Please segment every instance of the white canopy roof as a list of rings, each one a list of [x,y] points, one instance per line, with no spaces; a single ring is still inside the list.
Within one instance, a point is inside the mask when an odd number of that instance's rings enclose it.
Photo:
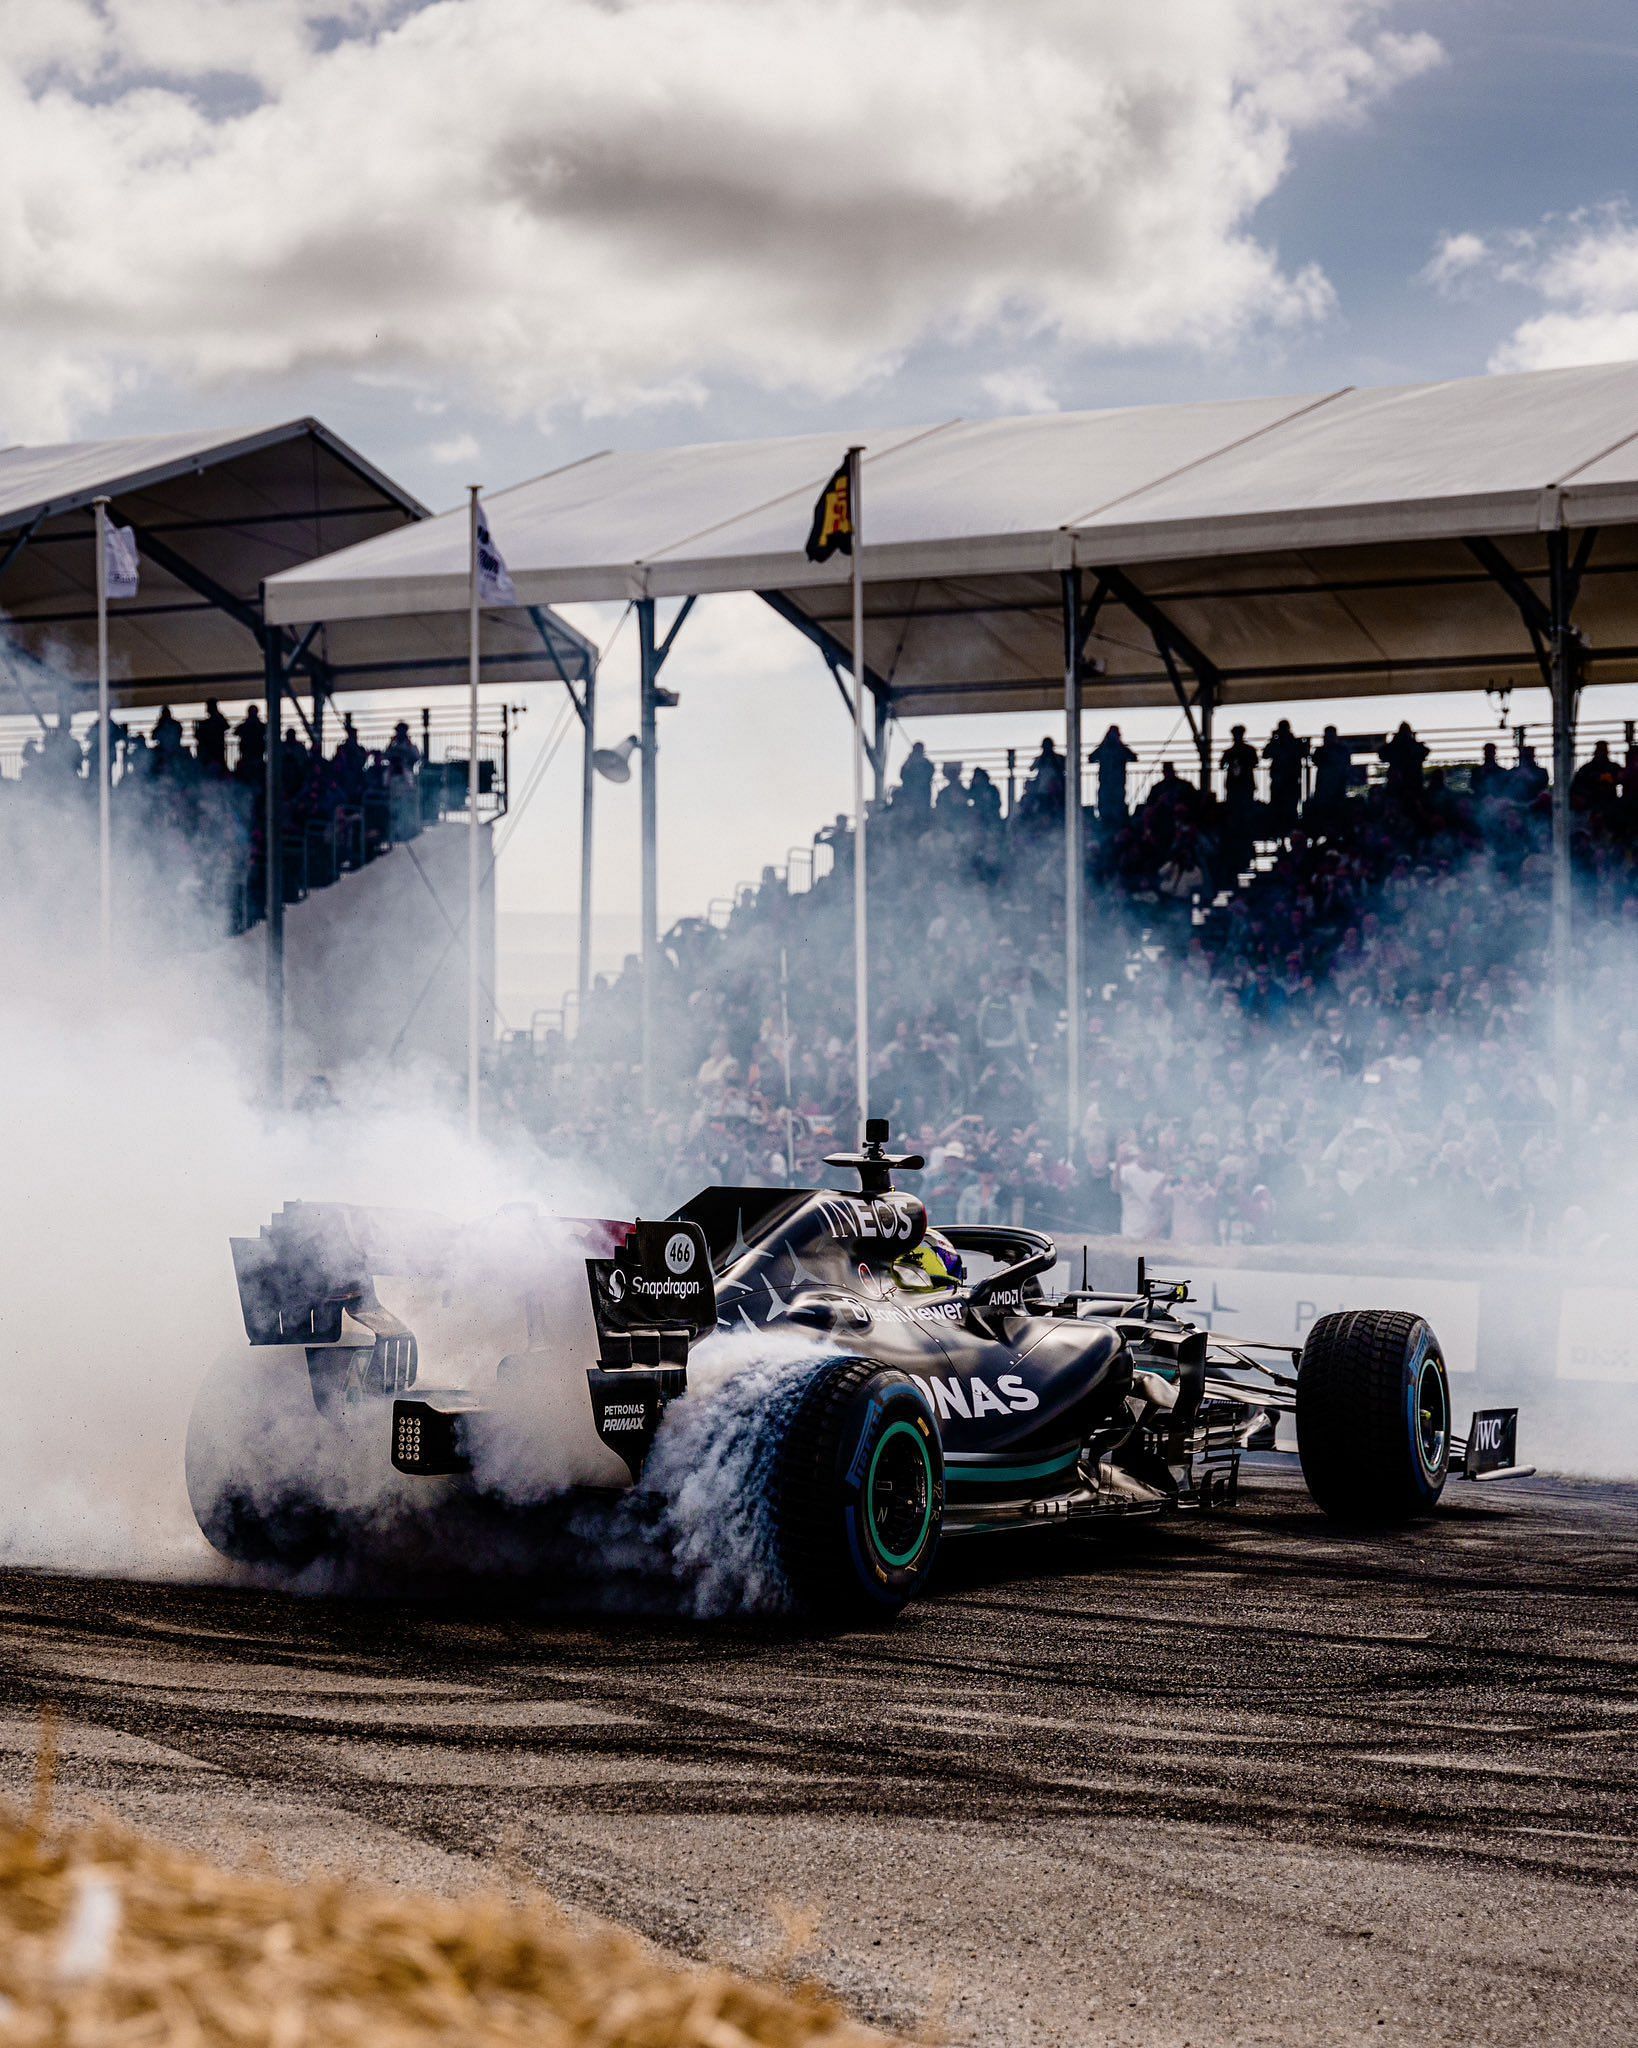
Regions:
[[[179,434],[0,450],[0,711],[53,710],[61,687],[80,705],[96,681],[94,499],[109,496],[111,518],[136,529],[142,576],[137,597],[110,605],[110,664],[113,700],[124,705],[257,697],[265,687],[260,611],[263,580],[336,547],[424,523],[426,509],[311,418],[257,430]],[[297,681],[319,676],[330,690],[415,688],[466,680],[467,626],[443,614],[399,610],[390,619],[325,626],[313,638]],[[583,674],[594,650],[554,613],[486,612],[482,647],[486,676],[510,682]]]
[[[1544,577],[1546,530],[1605,528],[1588,562],[1577,619],[1591,640],[1591,680],[1638,676],[1638,584],[1633,578],[1638,512],[1638,363],[1421,385],[862,432],[868,665],[900,712],[1019,709],[1062,700],[1061,570],[1118,571],[1088,651],[1105,673],[1088,692],[1092,707],[1168,701],[1173,685],[1154,647],[1154,613],[1221,671],[1221,702],[1459,687],[1540,677],[1518,606],[1466,541],[1491,541],[1525,578]],[[832,434],[593,456],[489,498],[490,523],[522,597],[534,603],[757,590],[843,651],[849,642],[846,559],[815,567],[803,555],[812,504],[851,437]],[[269,616],[287,622],[366,620],[461,610],[467,601],[464,509],[328,554],[274,578]]]

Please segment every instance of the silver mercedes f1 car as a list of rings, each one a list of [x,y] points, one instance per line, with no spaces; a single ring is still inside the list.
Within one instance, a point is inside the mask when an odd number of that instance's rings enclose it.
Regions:
[[[222,1553],[297,1568],[384,1529],[470,1527],[474,1513],[515,1517],[650,1489],[664,1432],[755,1366],[758,1517],[791,1607],[831,1618],[889,1617],[924,1587],[941,1542],[970,1534],[1232,1508],[1246,1452],[1295,1452],[1313,1500],[1339,1524],[1398,1525],[1433,1511],[1450,1476],[1485,1482],[1519,1476],[1516,1409],[1482,1410],[1458,1431],[1444,1357],[1427,1321],[1401,1310],[1356,1309],[1319,1318],[1301,1348],[1226,1340],[1190,1322],[1188,1283],[1139,1271],[1131,1293],[1046,1289],[1061,1260],[1051,1239],[1021,1227],[931,1227],[924,1205],[894,1182],[922,1160],[889,1152],[886,1124],[870,1123],[862,1150],[827,1162],[857,1174],[857,1190],[711,1187],[662,1220],[619,1223],[510,1210],[477,1229],[416,1212],[293,1203],[233,1252],[250,1355],[206,1383],[189,1430],[188,1483],[199,1527]]]

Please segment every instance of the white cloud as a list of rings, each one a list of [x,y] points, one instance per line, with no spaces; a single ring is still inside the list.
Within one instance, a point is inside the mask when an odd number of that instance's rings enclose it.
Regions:
[[[1389,0],[826,0],[436,0],[54,0],[0,0],[0,439],[64,433],[132,384],[351,372],[520,416],[698,398],[735,381],[831,396],[860,386],[923,342],[1048,337],[1072,346],[1218,345],[1324,316],[1331,288],[1315,268],[1288,269],[1254,233],[1253,214],[1286,173],[1296,132],[1351,117],[1438,58],[1430,38],[1384,30]]]
[[[1038,367],[1023,365],[988,373],[981,381],[983,391],[1003,414],[1047,413],[1058,409],[1058,402],[1043,372]]]
[[[476,436],[470,433],[462,432],[432,443],[428,451],[431,459],[440,465],[451,466],[471,462],[480,455],[480,444]]]
[[[1490,252],[1483,238],[1471,232],[1459,232],[1444,236],[1421,274],[1422,280],[1442,291],[1450,290],[1485,264]]]
[[[1482,237],[1469,233],[1447,236],[1421,275],[1439,288],[1482,280],[1528,292],[1541,308],[1522,320],[1492,353],[1488,367],[1497,371],[1539,369],[1638,358],[1638,225],[1627,208],[1619,203],[1546,217],[1535,226]]]

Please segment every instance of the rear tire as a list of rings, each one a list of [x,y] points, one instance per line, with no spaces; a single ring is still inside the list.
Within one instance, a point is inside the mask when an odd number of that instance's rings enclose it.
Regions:
[[[253,1353],[225,1357],[210,1371],[196,1398],[187,1429],[184,1459],[186,1485],[196,1521],[207,1541],[222,1555],[238,1563],[298,1572],[337,1549],[339,1518],[314,1494],[326,1468],[329,1431],[319,1418],[307,1373],[285,1357]]]
[[[1325,1315],[1315,1322],[1300,1357],[1296,1397],[1296,1422],[1301,1465],[1309,1493],[1326,1514],[1345,1523],[1382,1526],[1403,1524],[1433,1510],[1448,1474],[1451,1422],[1449,1378],[1434,1334],[1425,1320],[1406,1311],[1360,1310]]]
[[[908,1374],[861,1359],[843,1359],[822,1367],[807,1381],[786,1420],[775,1455],[770,1494],[775,1546],[787,1584],[801,1611],[837,1622],[857,1623],[890,1619],[921,1589],[930,1573],[942,1528],[945,1471],[938,1427],[927,1396]]]

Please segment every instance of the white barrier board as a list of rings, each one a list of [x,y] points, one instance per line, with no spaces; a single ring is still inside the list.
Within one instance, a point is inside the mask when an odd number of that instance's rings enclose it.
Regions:
[[[1417,1277],[1270,1271],[1243,1267],[1206,1268],[1180,1265],[1177,1277],[1188,1277],[1195,1300],[1181,1312],[1223,1337],[1301,1346],[1313,1322],[1324,1313],[1351,1308],[1407,1309],[1424,1316],[1436,1331],[1448,1369],[1454,1373],[1476,1372],[1480,1288],[1477,1283]],[[1171,1275],[1164,1255],[1150,1261],[1155,1275]]]
[[[1638,1384],[1638,1290],[1595,1286],[1571,1286],[1564,1289],[1561,1300],[1556,1372],[1559,1379]]]

